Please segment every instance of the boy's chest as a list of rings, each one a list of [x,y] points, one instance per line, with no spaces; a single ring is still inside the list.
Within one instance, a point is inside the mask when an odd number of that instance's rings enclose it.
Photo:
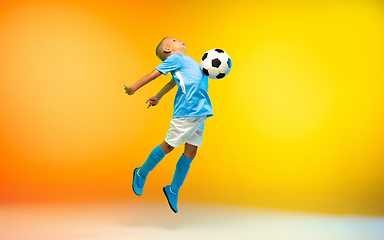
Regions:
[[[178,84],[178,86],[181,81],[183,81],[185,85],[200,83],[202,79],[204,76],[200,66],[196,61],[192,60],[190,61],[186,61],[183,63],[183,67],[175,71],[171,71],[172,76],[174,79]]]

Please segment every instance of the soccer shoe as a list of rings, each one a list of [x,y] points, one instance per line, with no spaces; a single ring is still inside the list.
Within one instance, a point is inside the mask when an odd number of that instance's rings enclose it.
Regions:
[[[163,191],[168,201],[170,207],[176,214],[178,211],[177,205],[178,199],[178,193],[174,193],[171,189],[171,187],[170,185],[163,187]]]
[[[143,188],[146,180],[146,178],[141,177],[138,173],[138,172],[140,168],[136,168],[133,173],[133,180],[132,187],[134,192],[137,196],[141,196],[143,192]]]

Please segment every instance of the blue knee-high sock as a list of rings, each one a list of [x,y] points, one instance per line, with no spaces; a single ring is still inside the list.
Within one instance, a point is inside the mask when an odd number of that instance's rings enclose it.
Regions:
[[[176,168],[175,174],[174,175],[173,180],[171,184],[171,190],[176,193],[180,190],[180,188],[183,184],[189,170],[191,162],[194,160],[184,156],[184,154],[182,154],[182,155],[177,163]]]
[[[150,171],[152,171],[156,166],[164,157],[166,154],[161,148],[159,144],[156,148],[154,148],[145,162],[139,170],[139,172],[138,172],[141,177],[146,178]]]

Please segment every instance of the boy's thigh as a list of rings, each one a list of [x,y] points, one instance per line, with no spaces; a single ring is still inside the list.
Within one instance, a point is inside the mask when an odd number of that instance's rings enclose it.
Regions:
[[[195,117],[193,118],[175,118],[171,120],[171,125],[167,133],[167,135],[165,141],[170,145],[174,147],[177,147],[181,145],[181,143],[186,142],[193,137],[198,132],[202,137],[202,131],[200,127],[204,122],[205,121],[205,117]],[[194,145],[196,144],[191,144]]]
[[[194,146],[199,147],[201,147],[203,133],[203,129],[202,131],[200,128],[196,130],[195,133],[190,136],[191,137],[184,142]]]
[[[185,143],[185,145],[184,156],[190,159],[194,159],[197,153],[198,146],[193,145],[188,143]]]

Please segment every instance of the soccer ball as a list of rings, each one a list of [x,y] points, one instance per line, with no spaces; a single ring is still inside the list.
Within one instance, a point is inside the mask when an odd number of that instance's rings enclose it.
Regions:
[[[201,62],[201,66],[203,73],[207,76],[212,79],[221,79],[228,75],[228,74],[231,69],[232,64],[231,59],[228,54],[224,51],[220,49],[214,49],[207,51],[203,56]]]

